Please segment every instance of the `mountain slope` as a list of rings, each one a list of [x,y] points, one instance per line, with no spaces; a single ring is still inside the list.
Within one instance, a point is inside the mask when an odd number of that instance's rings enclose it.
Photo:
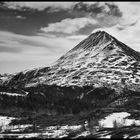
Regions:
[[[4,82],[5,85],[21,87],[33,87],[39,84],[51,85],[66,86],[73,86],[71,85],[82,86],[91,85],[96,87],[99,86],[103,86],[104,84],[119,85],[123,83],[128,84],[126,83],[139,87],[140,75],[140,53],[132,49],[126,45],[116,39],[107,33],[103,31],[99,31],[92,34],[87,38],[79,43],[79,44],[68,52],[55,62],[54,66],[44,68],[36,69],[28,71],[21,72],[12,77],[8,81]]]

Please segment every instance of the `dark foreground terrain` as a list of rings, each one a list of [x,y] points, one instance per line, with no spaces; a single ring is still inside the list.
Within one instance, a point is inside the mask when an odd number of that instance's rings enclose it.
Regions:
[[[1,114],[0,119],[1,119],[0,130],[0,138],[140,138],[140,119],[139,121],[140,112],[135,110],[127,110],[127,112],[126,113],[124,109],[117,110],[117,113],[114,108],[103,108],[105,109],[95,110],[89,113],[74,115],[71,114],[67,115],[50,115],[42,114],[38,115],[37,113],[31,114],[27,116],[21,117],[16,117],[6,116],[3,114]],[[133,115],[135,111],[135,115],[137,115],[137,119],[131,116]]]
[[[10,88],[1,86],[0,103],[0,138],[140,138],[140,112],[139,108],[140,93],[129,90],[127,88],[119,94],[113,90],[108,87],[104,87],[94,88],[91,86],[81,87],[62,87],[56,86],[42,87],[22,89]]]

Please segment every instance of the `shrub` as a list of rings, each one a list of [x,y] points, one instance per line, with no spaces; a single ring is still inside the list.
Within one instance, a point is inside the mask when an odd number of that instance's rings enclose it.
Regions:
[[[100,123],[99,124],[99,130],[100,130],[104,129],[104,125]]]
[[[125,119],[121,119],[123,120],[121,122],[117,122],[117,120],[114,120],[113,123],[113,128],[117,128],[116,129],[124,126],[125,124]]]

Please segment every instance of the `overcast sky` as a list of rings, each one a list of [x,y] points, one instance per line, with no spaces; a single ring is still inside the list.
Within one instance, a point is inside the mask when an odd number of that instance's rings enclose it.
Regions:
[[[10,73],[17,72],[28,69],[39,67],[49,66],[65,53],[76,45],[90,34],[99,30],[103,30],[109,33],[135,50],[140,51],[140,2],[1,2],[0,5],[0,73]]]

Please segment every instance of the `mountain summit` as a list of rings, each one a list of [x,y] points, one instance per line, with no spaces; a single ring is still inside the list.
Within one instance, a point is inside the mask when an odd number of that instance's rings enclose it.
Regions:
[[[140,76],[140,67],[139,63],[140,59],[140,53],[132,49],[109,34],[103,31],[99,31],[92,34],[88,37],[82,41],[80,43],[57,60],[53,66],[21,72],[13,76],[4,82],[2,82],[6,85],[20,86],[27,87],[33,87],[39,84],[51,85],[66,86],[83,86],[87,85],[98,86],[103,86],[104,84],[108,84],[112,86],[114,85],[118,85],[122,84],[122,80],[126,84],[130,84],[139,86]]]

